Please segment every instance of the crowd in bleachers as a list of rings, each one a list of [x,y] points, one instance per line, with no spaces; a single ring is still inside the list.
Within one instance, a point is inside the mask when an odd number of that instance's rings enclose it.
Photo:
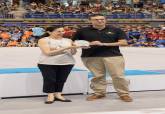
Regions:
[[[157,27],[146,26],[138,25],[140,26],[134,25],[136,26],[132,25],[127,25],[122,27],[125,32],[126,32],[128,37],[127,38],[127,39],[129,46],[136,47],[165,47],[165,26]]]
[[[134,47],[165,47],[165,25],[161,25],[160,27],[154,27],[143,25],[123,25],[119,26],[121,28],[125,31],[128,37],[127,38],[127,39],[129,46]],[[36,47],[38,39],[40,39],[44,33],[45,28],[43,27],[35,26],[31,28],[26,28],[12,27],[8,27],[0,26],[0,47]],[[77,26],[65,26],[64,28],[65,30],[64,37],[72,38],[72,37],[76,31],[79,27]]]
[[[33,35],[32,29],[25,28],[23,29],[24,28],[14,27],[5,27],[1,26],[0,29],[0,47],[33,47],[37,46],[36,38]]]
[[[137,3],[139,4],[134,3],[133,5],[125,2],[112,2],[106,3],[96,2],[92,4],[86,4],[80,5],[82,4],[76,5],[71,5],[57,4],[54,2],[50,2],[46,4],[38,3],[33,2],[24,6],[27,12],[26,13],[24,16],[26,18],[35,18],[35,16],[30,16],[33,15],[41,15],[46,17],[47,16],[53,14],[64,14],[68,13],[79,14],[85,13],[83,14],[88,14],[101,12],[107,15],[113,15],[109,18],[118,18],[113,14],[118,14],[118,15],[122,14],[119,18],[132,18],[128,14],[135,14],[135,16],[133,18],[140,18],[140,17],[137,16],[141,14],[142,15],[141,18],[161,18],[165,18],[165,4],[159,4],[151,1],[144,4],[145,3]],[[14,17],[10,15],[13,11],[17,10],[19,6],[17,4],[9,5],[11,4],[1,3],[0,6],[0,13],[1,19],[3,16],[1,15],[6,15],[3,17],[7,18]],[[55,18],[58,16],[54,16]]]
[[[29,4],[24,4],[23,9],[24,7],[25,11],[22,10],[18,4],[12,4],[11,6],[10,2],[1,2],[4,0],[0,0],[0,18],[14,18],[23,16],[23,18],[35,18],[34,14],[35,15],[38,15],[38,18],[46,17],[53,15],[52,17],[55,18],[67,18],[67,16],[70,18],[74,18],[74,15],[69,15],[72,14],[78,14],[80,15],[76,17],[80,19],[83,15],[88,14],[101,12],[105,14],[109,18],[130,18],[131,14],[133,14],[133,18],[157,18],[164,19],[165,17],[165,3],[157,3],[152,0],[149,1],[145,3],[141,2],[134,3],[132,4],[125,2],[121,0],[120,1],[103,3],[99,1],[93,3],[77,4],[76,5],[70,4],[67,5],[63,4],[58,4],[54,2],[50,2],[54,0],[50,0],[46,4],[33,2]],[[24,27],[6,26],[0,26],[0,47],[36,47],[38,39],[40,39],[44,33],[45,28],[41,27],[35,26],[31,28]],[[128,38],[127,39],[129,46],[142,47],[165,47],[165,26],[163,25],[159,27],[154,27],[143,25],[120,25],[122,26],[118,26],[123,29],[127,34]],[[67,37],[72,38],[72,37],[75,32],[77,28],[78,27],[65,27],[65,37]],[[21,10],[18,12],[14,12],[18,10]],[[18,14],[20,15],[16,15],[16,13]]]

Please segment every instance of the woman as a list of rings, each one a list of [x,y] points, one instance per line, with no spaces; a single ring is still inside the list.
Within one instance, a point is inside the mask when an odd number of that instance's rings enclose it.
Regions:
[[[78,48],[78,45],[77,47],[72,45],[72,40],[65,38],[63,38],[64,30],[62,27],[49,27],[46,29],[47,33],[44,38],[40,39],[38,43],[38,45],[40,48],[42,53],[41,54],[38,64],[38,66],[42,74],[43,78],[43,92],[48,94],[47,100],[45,102],[46,104],[50,104],[54,102],[54,101],[71,102],[71,100],[69,100],[63,97],[62,94],[63,87],[66,80],[74,65],[75,61],[72,55],[76,53],[76,48]]]

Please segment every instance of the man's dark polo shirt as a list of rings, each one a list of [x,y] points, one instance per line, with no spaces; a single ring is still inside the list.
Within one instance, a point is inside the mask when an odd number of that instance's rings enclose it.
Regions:
[[[104,29],[100,30],[96,29],[91,26],[90,27],[86,27],[79,30],[78,30],[74,36],[73,40],[85,40],[90,42],[95,41],[100,41],[104,43],[112,43],[116,42],[121,39],[126,39],[127,35],[126,37],[125,31],[124,33],[121,29],[110,26],[106,26]],[[92,47],[88,49],[84,49],[83,48],[81,57],[107,57],[118,56],[122,56],[121,52],[120,54],[119,46],[90,46]]]

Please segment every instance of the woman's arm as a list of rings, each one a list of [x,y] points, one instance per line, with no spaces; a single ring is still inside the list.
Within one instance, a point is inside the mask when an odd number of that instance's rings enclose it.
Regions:
[[[43,53],[48,56],[55,56],[56,55],[65,53],[65,50],[77,48],[78,47],[72,46],[64,48],[56,49],[58,48],[50,48],[48,43],[43,39],[40,39],[38,43],[38,45]]]
[[[70,50],[70,51],[72,55],[75,55],[77,53],[77,49],[75,48],[73,49]],[[73,41],[72,42],[72,46],[76,46],[78,48],[80,47],[75,45]]]

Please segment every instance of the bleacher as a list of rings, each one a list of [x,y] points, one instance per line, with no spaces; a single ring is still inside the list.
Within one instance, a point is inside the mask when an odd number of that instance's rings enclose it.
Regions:
[[[5,6],[1,3],[0,6],[1,6],[8,9],[8,11],[2,12],[4,11],[0,9],[0,26],[2,30],[6,28],[12,35],[12,27],[20,27],[22,32],[26,29],[32,28],[37,25],[44,28],[50,26],[54,25],[67,26],[82,26],[80,27],[86,26],[90,24],[88,20],[89,15],[95,13],[100,13],[104,14],[107,18],[107,25],[114,25],[124,29],[126,33],[132,30],[127,30],[126,25],[130,26],[134,25],[137,32],[141,31],[141,35],[144,31],[138,28],[140,26],[145,28],[146,26],[146,32],[148,31],[147,25],[148,26],[150,26],[152,32],[158,34],[154,31],[157,30],[162,34],[163,29],[161,30],[162,27],[164,27],[165,17],[165,13],[163,12],[164,8],[163,4],[152,5],[143,4],[147,6],[143,7],[136,7],[126,4],[117,3],[113,4],[114,3],[106,4],[102,5],[101,3],[94,3],[87,6],[88,5],[78,5],[77,7],[70,5],[72,6],[64,6],[64,7],[61,5],[57,6],[52,4],[41,4],[33,2],[34,3],[29,3],[28,6],[17,6],[19,5],[13,6]],[[155,28],[158,27],[160,28]]]
[[[44,14],[37,13],[39,14],[35,13],[26,13],[24,16],[24,18],[29,19],[35,19],[33,18],[38,19],[59,19],[63,18],[68,19],[87,19],[89,14],[83,13],[67,13],[59,14],[61,13],[51,14],[46,14],[42,13]],[[105,16],[109,19],[151,19],[153,18],[151,14],[137,13],[116,13],[107,15]],[[14,18],[13,14],[8,14],[4,15],[0,15],[0,19],[14,19]]]

